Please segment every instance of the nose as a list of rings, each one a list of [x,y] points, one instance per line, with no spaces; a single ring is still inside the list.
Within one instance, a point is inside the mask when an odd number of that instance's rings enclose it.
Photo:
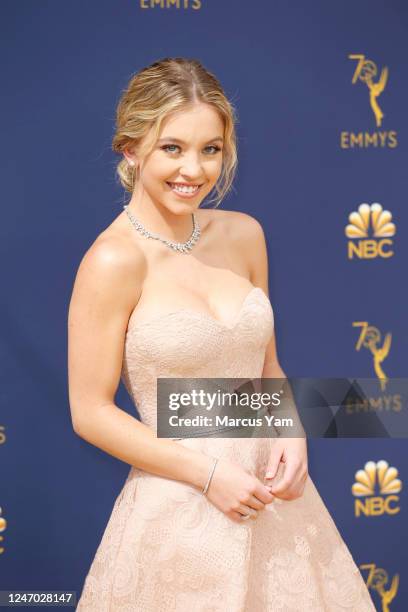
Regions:
[[[200,156],[194,153],[185,156],[183,160],[182,166],[180,168],[180,174],[184,176],[189,178],[190,180],[200,178],[203,174]]]

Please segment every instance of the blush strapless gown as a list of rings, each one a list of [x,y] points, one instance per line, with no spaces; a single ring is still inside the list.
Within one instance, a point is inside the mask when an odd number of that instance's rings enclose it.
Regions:
[[[132,467],[118,497],[85,582],[77,611],[109,612],[376,612],[361,574],[309,476],[302,497],[291,501],[276,499],[259,513],[257,519],[236,523],[227,517],[196,489],[182,482],[157,476]],[[125,342],[122,379],[130,395],[137,405],[142,421],[157,433],[156,403],[157,377],[213,378],[261,378],[266,348],[273,332],[274,318],[271,303],[261,288],[254,287],[248,293],[235,320],[228,326],[207,315],[187,308],[158,315],[133,327],[130,319]],[[269,451],[276,438],[195,438],[175,441],[210,455],[226,457],[240,464],[263,481]]]

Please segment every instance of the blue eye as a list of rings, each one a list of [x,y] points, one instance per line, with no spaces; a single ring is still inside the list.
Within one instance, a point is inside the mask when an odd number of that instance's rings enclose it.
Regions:
[[[214,154],[221,150],[220,147],[214,145],[210,145],[210,146],[206,148],[211,148],[215,150],[216,151],[212,154]]]
[[[169,147],[174,147],[179,148],[178,146],[173,144],[168,144],[170,145],[165,145],[161,147],[163,150],[167,151]],[[171,151],[169,152],[173,152],[175,151]]]
[[[174,149],[169,151],[170,146],[171,147],[176,147],[177,149],[181,148],[177,145],[173,144],[166,144],[168,145],[163,145],[161,148],[167,152],[171,153],[175,153]],[[220,147],[213,145],[211,145],[205,148],[210,149],[214,149],[214,153],[211,154],[214,155],[219,151],[221,150]]]

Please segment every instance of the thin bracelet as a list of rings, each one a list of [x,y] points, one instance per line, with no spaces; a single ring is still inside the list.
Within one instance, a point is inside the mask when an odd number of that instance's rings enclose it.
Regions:
[[[210,484],[215,468],[218,461],[218,456],[216,459],[215,457],[214,463],[205,486],[202,491],[203,496],[204,495],[206,494]]]

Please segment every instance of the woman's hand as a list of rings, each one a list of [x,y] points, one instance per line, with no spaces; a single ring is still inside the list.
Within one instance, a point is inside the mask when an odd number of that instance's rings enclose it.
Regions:
[[[307,448],[306,438],[284,438],[274,441],[268,462],[265,475],[265,479],[268,485],[271,485],[271,493],[278,498],[286,500],[293,500],[302,496],[308,473]],[[284,463],[284,469],[282,478],[274,483],[272,482],[277,473],[280,463]]]
[[[265,505],[273,501],[273,495],[271,495],[268,485],[264,485],[260,480],[246,471],[239,465],[226,459],[219,459],[206,494],[210,501],[227,516],[234,521],[240,523],[243,521],[242,516],[249,515],[254,520],[257,516],[259,511],[264,509]]]

